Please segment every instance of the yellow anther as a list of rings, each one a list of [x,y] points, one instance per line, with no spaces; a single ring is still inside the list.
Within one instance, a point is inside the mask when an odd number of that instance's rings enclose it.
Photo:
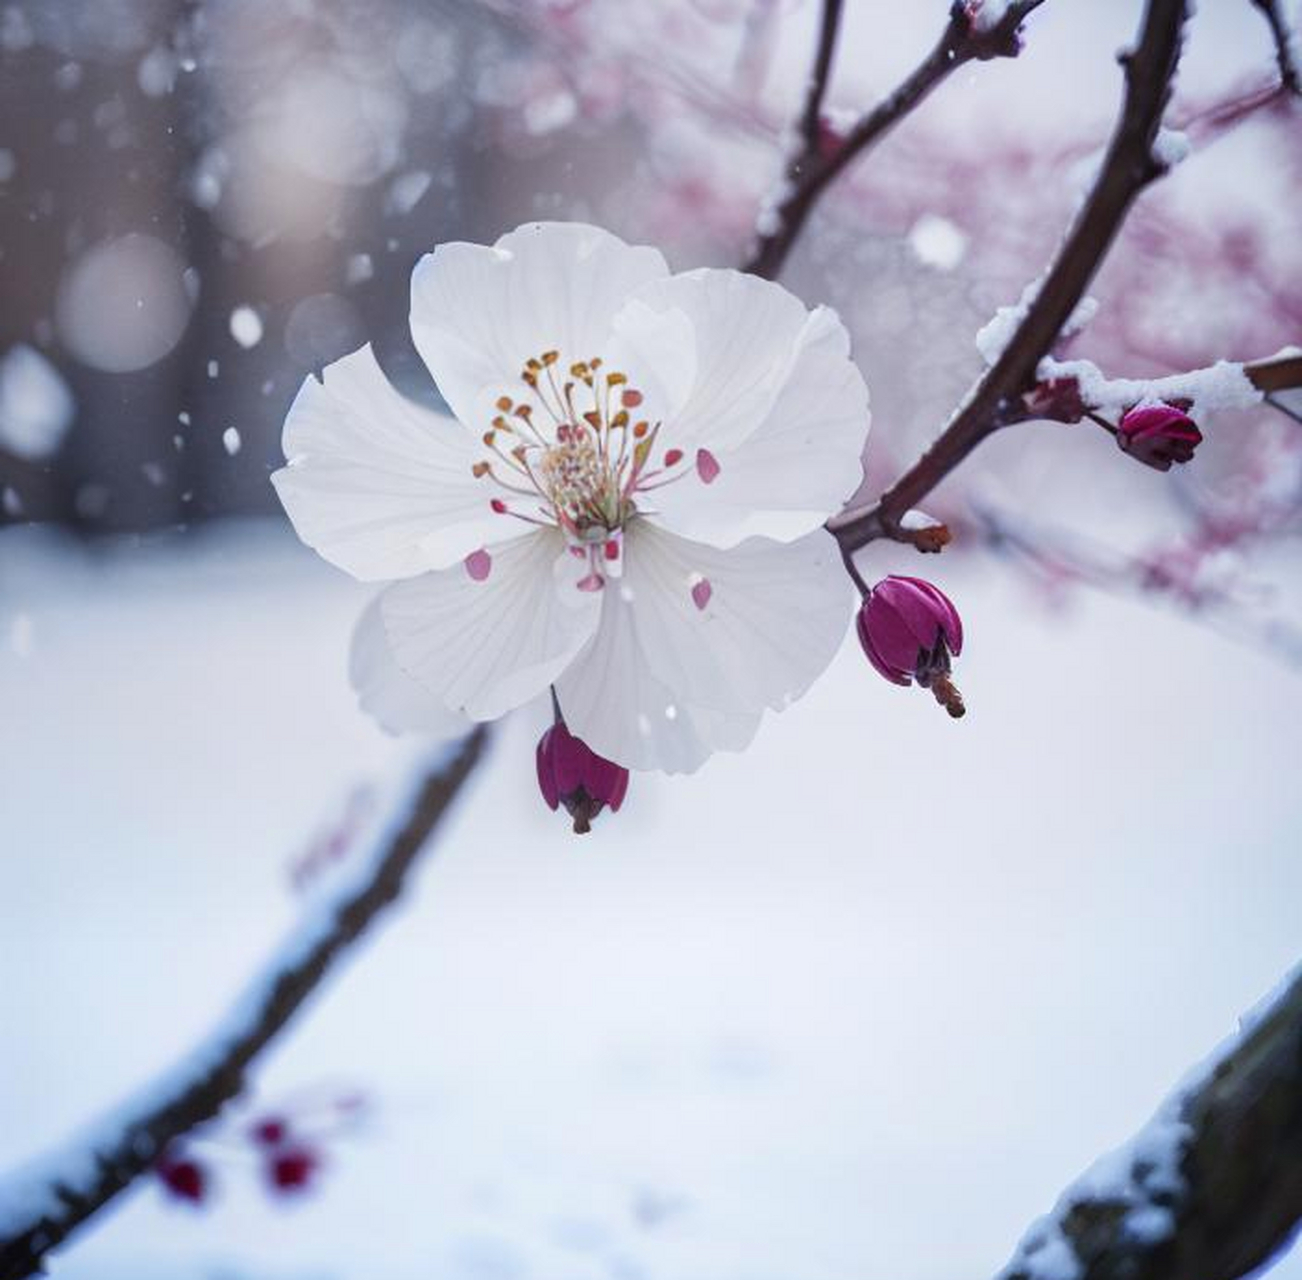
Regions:
[[[475,478],[482,478],[491,472],[491,465],[485,461],[481,461],[474,464],[472,468],[472,473]]]
[[[559,352],[554,350],[543,352],[542,359],[543,366],[550,366],[555,364],[559,359]]]
[[[482,438],[484,445],[490,448],[494,446],[496,433],[493,431],[489,431],[484,434]]]
[[[626,384],[628,380],[625,374],[618,372],[613,372],[607,375],[607,382],[609,386],[613,387]]]
[[[503,396],[496,401],[496,408],[503,412],[508,412],[512,409],[513,403],[509,397]]]
[[[629,421],[629,416],[626,411],[621,410],[614,415],[611,421],[612,428],[621,428],[626,427]]]
[[[646,421],[639,421],[635,426],[633,431],[634,437],[640,440],[646,435],[650,424]]]

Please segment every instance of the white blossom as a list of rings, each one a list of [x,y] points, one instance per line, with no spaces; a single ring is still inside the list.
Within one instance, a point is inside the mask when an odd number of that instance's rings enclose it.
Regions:
[[[390,582],[366,617],[353,651],[353,679],[365,706],[391,728],[445,730],[460,717],[491,720],[555,688],[569,728],[603,756],[632,768],[691,771],[715,749],[741,750],[753,736],[765,707],[781,709],[807,689],[838,649],[851,610],[836,542],[821,526],[856,489],[868,423],[867,388],[849,357],[849,337],[833,311],[805,306],[774,283],[734,271],[702,269],[672,276],[660,254],[582,224],[529,224],[487,246],[452,242],[422,259],[412,277],[412,336],[457,421],[404,400],[387,382],[368,347],[345,356],[305,383],[288,414],[283,440],[288,463],[272,479],[301,539],[357,578]]]

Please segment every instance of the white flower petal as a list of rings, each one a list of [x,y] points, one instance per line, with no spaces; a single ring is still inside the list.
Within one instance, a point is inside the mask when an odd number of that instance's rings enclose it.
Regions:
[[[469,731],[471,723],[465,716],[451,710],[402,670],[392,653],[378,596],[364,610],[354,630],[349,653],[349,675],[361,708],[390,733],[418,732],[442,740],[450,740]]]
[[[488,427],[496,397],[525,392],[519,376],[526,359],[557,349],[566,364],[602,355],[610,337],[613,316],[637,287],[668,274],[667,264],[656,249],[628,245],[602,229],[578,223],[532,223],[501,237],[493,247],[457,242],[441,245],[419,262],[412,279],[411,325],[414,341],[445,399],[460,419],[472,428]]]
[[[326,367],[323,382],[307,378],[288,413],[282,443],[289,464],[273,474],[272,481],[300,538],[336,566],[363,580],[399,578],[449,565],[488,540],[505,536],[504,521],[489,509],[490,492],[470,472],[482,450],[460,423],[409,401],[390,386],[368,345]]]
[[[735,270],[702,268],[644,285],[615,319],[615,327],[627,352],[632,382],[651,377],[674,394],[665,416],[662,441],[690,453],[702,445],[715,452],[735,446],[762,423],[792,358],[792,351],[809,317],[803,304],[781,286]],[[694,349],[690,365],[686,365],[681,354],[684,326],[690,326]]]
[[[560,534],[549,530],[486,548],[492,563],[482,580],[476,580],[463,565],[393,584],[380,598],[391,649],[401,668],[440,701],[476,720],[492,720],[544,691],[594,634],[602,606],[597,593],[584,593],[558,583],[558,576],[571,576],[571,559]]]
[[[670,774],[695,772],[716,750],[742,751],[750,744],[762,720],[762,711],[729,713],[694,706],[675,696],[672,690],[651,673],[637,655],[637,637],[624,619],[602,640],[592,659],[620,672],[623,683],[619,697],[608,704],[582,664],[572,666],[556,681],[557,695],[570,728],[597,752],[629,768],[658,770]]]
[[[727,547],[754,533],[786,541],[809,532],[841,509],[862,480],[861,459],[869,425],[868,391],[861,375],[849,358],[849,336],[834,312],[822,306],[809,315],[789,343],[771,399],[756,416],[753,430],[732,447],[718,442],[707,432],[703,437],[718,473],[707,483],[695,472],[649,495],[644,507],[653,510],[656,522],[683,535]],[[680,448],[676,419],[662,431],[661,441]]]
[[[563,709],[573,731],[601,754],[628,767],[673,772],[694,769],[701,761],[700,744],[712,749],[738,749],[750,736],[738,731],[739,718],[756,719],[765,706],[780,709],[802,694],[830,661],[842,641],[851,613],[850,591],[834,540],[821,529],[786,545],[755,537],[728,551],[688,541],[639,520],[628,529],[624,579],[606,588],[598,634],[558,684]]]

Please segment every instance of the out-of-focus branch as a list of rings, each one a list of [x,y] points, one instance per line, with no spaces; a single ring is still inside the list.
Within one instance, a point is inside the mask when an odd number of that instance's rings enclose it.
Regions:
[[[1138,47],[1123,57],[1126,85],[1122,109],[1097,178],[1048,272],[1003,352],[970,392],[928,451],[871,506],[849,510],[827,524],[846,552],[884,536],[909,541],[900,520],[963,461],[982,440],[1010,421],[1021,394],[1034,385],[1036,369],[1068,322],[1139,192],[1166,170],[1152,151],[1179,59],[1182,31],[1187,15],[1187,0],[1148,0]]]
[[[222,1107],[243,1091],[249,1066],[287,1024],[342,956],[401,892],[411,867],[481,757],[487,733],[482,726],[420,771],[353,879],[336,891],[279,946],[252,986],[208,1040],[136,1102],[121,1109],[96,1132],[69,1147],[67,1152],[47,1159],[0,1182],[0,1280],[21,1280],[41,1272],[46,1255],[154,1164],[169,1142],[218,1115]]]
[[[1302,82],[1296,60],[1294,37],[1282,7],[1281,0],[1252,0],[1253,4],[1260,10],[1269,25],[1274,43],[1281,84],[1289,93],[1302,96]]]
[[[1176,546],[1168,553],[1135,554],[1108,546],[1068,528],[1032,519],[985,501],[972,505],[973,537],[986,543],[994,552],[1015,557],[1052,598],[1064,588],[1080,586],[1158,607],[1174,608],[1191,620],[1203,622],[1230,639],[1263,651],[1294,669],[1302,667],[1302,630],[1289,620],[1264,613],[1260,605],[1223,582],[1201,580],[1200,568],[1222,547],[1237,548],[1245,539],[1278,538],[1291,531],[1274,524],[1255,522],[1243,530],[1244,539],[1234,537],[1235,529],[1218,536],[1207,536],[1203,545]]]
[[[855,159],[879,141],[929,95],[945,78],[972,60],[1016,55],[1020,48],[1019,33],[1021,22],[1044,0],[1014,0],[995,23],[983,26],[961,2],[953,5],[946,28],[932,50],[892,93],[856,122],[843,139],[824,146],[820,115],[840,16],[841,0],[825,0],[820,36],[795,148],[786,166],[783,186],[763,219],[758,240],[741,269],[769,279],[776,278],[823,190]]]
[[[799,128],[799,133],[804,155],[815,156],[819,149],[822,115],[842,14],[843,0],[823,0],[819,36]]]
[[[1038,1280],[1070,1274],[1081,1280],[1236,1280],[1264,1263],[1293,1236],[1302,1217],[1302,971],[1298,971],[1263,1012],[1250,1015],[1239,1037],[1171,1098],[1144,1132],[1065,1192],[1051,1214],[1033,1227],[999,1280]]]

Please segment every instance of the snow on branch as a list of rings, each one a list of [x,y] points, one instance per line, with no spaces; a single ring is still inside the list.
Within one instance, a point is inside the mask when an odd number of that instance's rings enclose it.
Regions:
[[[42,1271],[44,1256],[154,1165],[171,1140],[212,1119],[245,1089],[247,1070],[316,989],[343,954],[402,891],[409,870],[482,755],[487,732],[481,727],[412,770],[355,864],[289,934],[212,1033],[162,1077],[62,1148],[0,1180],[0,1280],[21,1280]]]
[[[1063,1193],[1053,1211],[1030,1228],[999,1280],[1234,1280],[1266,1262],[1294,1235],[1302,1216],[1302,972],[1301,967],[1241,1022],[1240,1032],[1177,1087],[1147,1126],[1119,1150],[1105,1157]]]
[[[758,238],[742,269],[768,279],[776,278],[820,195],[853,160],[873,146],[922,102],[943,80],[968,62],[1016,55],[1020,49],[1020,28],[1024,18],[1045,0],[1003,0],[997,5],[953,4],[946,27],[935,46],[895,90],[858,120],[840,138],[829,134],[823,129],[822,110],[841,11],[841,0],[825,0],[818,44],[800,122],[795,134],[782,180],[763,205],[757,225]]]
[[[1153,151],[1179,59],[1189,0],[1148,0],[1137,47],[1122,57],[1126,83],[1121,112],[1097,176],[1040,288],[1024,307],[998,355],[922,458],[884,493],[875,505],[849,510],[827,524],[846,554],[881,537],[911,540],[901,526],[901,517],[921,502],[981,441],[1012,419],[1008,412],[1035,383],[1038,366],[1068,325],[1139,192],[1167,170]]]

